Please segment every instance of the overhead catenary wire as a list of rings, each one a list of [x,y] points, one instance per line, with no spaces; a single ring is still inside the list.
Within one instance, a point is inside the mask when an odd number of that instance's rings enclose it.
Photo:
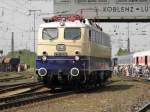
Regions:
[[[25,7],[26,3],[20,3],[19,1],[15,0],[13,1],[20,6],[25,8],[25,9],[29,10],[31,8]],[[24,1],[25,0],[23,0],[23,1]]]
[[[22,9],[22,7],[19,7],[6,2],[2,1],[0,1],[1,3],[11,7],[14,9],[16,10],[14,11],[16,11],[26,16],[27,16],[26,11],[26,9]],[[5,7],[4,6],[4,8],[5,8]],[[8,7],[7,6],[7,8],[8,8]]]
[[[1,47],[7,49],[7,51],[10,51],[10,47],[12,46],[8,45],[11,44],[7,41],[10,41],[10,32],[12,32],[12,30],[16,29],[15,31],[15,35],[17,35],[15,39],[16,40],[20,43],[17,48],[21,47],[21,46],[23,47],[24,46],[23,41],[28,41],[29,44],[30,44],[29,47],[33,43],[29,42],[30,41],[34,39],[31,39],[30,35],[32,34],[30,33],[34,31],[29,27],[22,27],[19,25],[15,23],[12,22],[16,22],[18,23],[15,18],[17,18],[17,16],[16,15],[20,14],[26,17],[30,17],[25,19],[30,19],[30,21],[27,20],[26,22],[28,22],[30,26],[31,18],[28,14],[27,16],[27,13],[31,8],[30,3],[26,8],[23,3],[12,1],[0,1],[0,5],[1,3],[2,5],[1,7],[5,10],[3,10],[5,14],[1,19],[4,24],[1,24],[2,28],[3,28],[4,32],[1,32],[1,37],[4,37],[2,38],[1,39],[6,42],[3,42],[8,44],[3,44],[3,46],[1,43]],[[22,37],[28,37],[28,34],[30,38],[29,39],[25,38],[24,39],[22,38],[18,38],[21,33],[24,32],[25,36]],[[28,2],[25,1],[26,5]],[[5,26],[5,30],[4,28],[3,26]],[[30,7],[30,8],[27,8],[28,7]],[[22,22],[24,21],[19,21]],[[17,40],[19,39],[20,41]],[[16,14],[14,14],[15,12]],[[15,44],[17,44],[16,42]],[[12,15],[13,14],[15,15]]]

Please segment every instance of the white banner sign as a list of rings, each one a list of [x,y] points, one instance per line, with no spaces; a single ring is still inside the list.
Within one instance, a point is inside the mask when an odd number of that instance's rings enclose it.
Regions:
[[[66,5],[67,4],[55,3],[54,7],[54,11],[57,12],[64,11],[68,11],[68,13],[75,14],[80,14],[86,17],[91,18],[110,19],[122,19],[120,18],[129,19],[140,19],[144,18],[145,19],[149,19],[150,17],[150,0],[73,0],[75,1],[71,0],[73,1],[68,2],[67,8]]]

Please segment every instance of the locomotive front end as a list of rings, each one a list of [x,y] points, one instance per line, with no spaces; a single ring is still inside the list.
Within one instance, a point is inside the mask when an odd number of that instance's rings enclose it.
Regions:
[[[84,31],[84,26],[79,22],[64,22],[63,24],[59,22],[52,22],[50,23],[46,23],[41,25],[39,29],[38,39],[37,54],[38,55],[36,61],[36,70],[39,78],[45,82],[49,87],[56,87],[61,86],[70,85],[74,83],[74,80],[78,80],[79,78],[82,83],[83,83],[85,79],[84,75],[80,75],[84,73],[87,68],[88,61],[87,57],[82,55],[83,53],[88,51],[83,50],[85,47],[85,43],[83,43]]]
[[[94,85],[101,85],[107,81],[111,76],[111,56],[110,39],[108,35],[103,32],[101,28],[96,25],[95,25],[86,19],[83,19],[78,16],[70,16],[64,19],[58,16],[54,16],[50,23],[46,23],[41,25],[39,29],[37,49],[36,69],[39,79],[41,80],[51,88],[64,87],[64,86],[79,87],[86,87],[93,84]]]

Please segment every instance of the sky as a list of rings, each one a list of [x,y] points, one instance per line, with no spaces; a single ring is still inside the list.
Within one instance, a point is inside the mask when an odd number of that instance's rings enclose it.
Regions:
[[[0,0],[0,50],[3,50],[5,55],[6,54],[11,51],[11,44],[12,32],[14,32],[14,44],[15,50],[23,49],[27,49],[33,51],[34,51],[34,19],[33,12],[28,11],[36,9],[36,20],[35,18],[36,26],[35,32],[36,36],[36,41],[37,39],[37,31],[40,24],[43,23],[42,18],[43,16],[47,16],[46,12],[47,13],[53,13],[53,8],[52,4],[50,0],[46,2],[39,2],[35,4],[34,4],[29,0],[4,0]],[[102,27],[104,32],[106,32],[111,36],[112,50],[112,55],[116,54],[119,48],[123,48],[126,49],[127,47],[127,40],[129,37],[130,41],[130,48],[131,52],[146,50],[150,49],[150,30],[149,32],[150,27],[150,23],[103,23],[99,23]]]
[[[130,41],[130,51],[133,52],[141,51],[145,50],[149,50],[150,48],[150,30],[149,32],[150,27],[150,23],[143,23],[139,22],[141,23],[101,23],[101,24],[103,28],[104,32],[106,32],[111,36],[112,50],[112,55],[115,55],[120,47],[121,48],[127,49],[127,40],[129,37]]]

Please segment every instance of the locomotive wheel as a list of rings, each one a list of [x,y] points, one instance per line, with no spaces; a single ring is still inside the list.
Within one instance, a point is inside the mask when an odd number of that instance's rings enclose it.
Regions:
[[[81,85],[82,85],[86,84],[87,80],[87,78],[86,74],[82,73],[78,76],[78,80]]]
[[[103,81],[100,85],[101,87],[105,87],[106,85],[105,81],[104,83]]]
[[[96,73],[94,72],[90,74],[89,83],[91,85],[95,87],[96,87],[96,86],[98,82],[98,78]]]
[[[54,87],[50,87],[51,91],[51,92],[55,92],[56,90],[56,88]]]

